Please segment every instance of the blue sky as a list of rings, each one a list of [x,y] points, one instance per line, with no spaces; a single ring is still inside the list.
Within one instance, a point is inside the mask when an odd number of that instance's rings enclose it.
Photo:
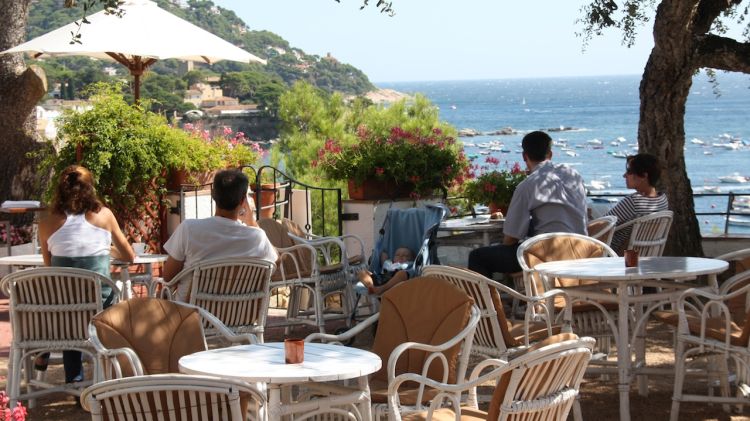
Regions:
[[[369,8],[360,11],[361,0],[341,0],[340,4],[332,0],[213,0],[216,4],[234,11],[252,29],[266,29],[278,34],[296,46],[311,54],[324,55],[329,52],[338,59],[362,69],[374,82],[437,80],[497,79],[504,78],[634,74],[641,74],[652,46],[651,27],[641,27],[636,45],[630,48],[621,45],[621,33],[612,30],[602,37],[594,38],[586,50],[582,52],[582,39],[576,36],[581,27],[575,20],[581,15],[580,7],[587,2],[580,0],[531,0],[517,1],[483,0],[394,0],[395,16],[389,17],[377,11],[372,0]]]

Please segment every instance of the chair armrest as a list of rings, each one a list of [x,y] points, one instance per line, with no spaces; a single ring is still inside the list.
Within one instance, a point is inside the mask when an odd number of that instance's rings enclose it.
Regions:
[[[436,359],[443,363],[443,382],[447,382],[448,372],[448,362],[445,356],[442,352],[458,344],[463,341],[467,343],[466,347],[460,351],[469,354],[473,336],[480,319],[480,312],[476,305],[472,305],[470,318],[466,325],[456,336],[441,344],[436,345],[432,345],[414,342],[407,342],[399,345],[391,352],[388,362],[388,379],[389,385],[396,376],[395,370],[398,359],[408,350],[422,350],[430,353],[426,359],[422,375],[426,375],[431,364]],[[465,367],[460,367],[458,375],[459,382],[465,374]],[[422,390],[420,390],[418,399],[421,399]]]
[[[122,378],[122,371],[118,357],[122,356],[126,358],[135,376],[140,376],[144,374],[141,362],[135,351],[130,348],[121,348],[109,349],[104,346],[98,338],[96,327],[90,322],[88,327],[89,335],[89,341],[95,349],[100,362],[99,369],[99,373],[95,373],[95,383],[107,379],[104,372],[105,368],[111,364],[115,372],[115,378]],[[110,364],[103,364],[106,362]]]
[[[315,278],[319,276],[320,269],[318,262],[318,253],[315,248],[307,244],[298,244],[285,248],[276,248],[279,255],[276,271],[281,275],[283,281],[272,281],[271,287],[287,285],[301,281],[303,272],[301,269],[302,265],[297,251],[304,250],[310,253],[310,263],[311,272],[310,277]],[[291,260],[293,267],[293,273],[287,273],[287,269],[284,264]]]
[[[184,303],[185,306],[192,307],[197,309],[203,321],[211,325],[223,338],[232,343],[236,343],[255,344],[259,343],[257,336],[249,333],[245,334],[236,334],[228,328],[215,316],[203,308],[190,304]]]
[[[319,341],[325,343],[343,344],[344,342],[348,341],[358,334],[362,332],[367,328],[373,325],[379,318],[379,312],[370,316],[366,319],[358,323],[357,325],[343,333],[338,335],[318,333],[312,333],[305,338],[305,342]]]
[[[398,390],[403,383],[412,382],[417,383],[421,389],[427,387],[440,391],[431,402],[428,411],[427,420],[431,419],[433,411],[441,406],[442,402],[447,399],[456,412],[456,417],[460,420],[461,394],[465,391],[474,394],[474,400],[468,399],[467,404],[474,408],[478,407],[476,399],[476,387],[490,382],[494,383],[505,372],[506,362],[501,360],[487,360],[480,363],[482,369],[491,366],[498,367],[482,376],[474,375],[481,371],[479,366],[472,372],[472,376],[469,381],[456,384],[449,384],[442,382],[438,382],[425,376],[414,373],[405,373],[398,376],[389,382],[388,393],[388,402],[389,414],[393,414],[395,420],[400,420],[400,404]]]

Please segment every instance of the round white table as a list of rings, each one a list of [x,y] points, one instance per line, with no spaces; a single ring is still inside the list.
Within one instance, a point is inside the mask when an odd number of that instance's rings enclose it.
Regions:
[[[199,352],[179,358],[179,369],[181,373],[207,375],[238,379],[253,383],[261,382],[268,385],[269,418],[274,421],[294,411],[286,404],[282,405],[280,389],[282,385],[287,385],[311,382],[324,382],[357,378],[359,391],[366,393],[367,401],[363,408],[363,418],[370,420],[370,394],[367,376],[380,369],[382,362],[376,354],[360,349],[337,345],[314,343],[305,343],[303,364],[285,364],[284,343],[265,343],[236,346]]]
[[[151,292],[151,281],[153,277],[153,264],[167,261],[168,255],[160,254],[141,254],[136,256],[133,263],[112,259],[111,265],[121,268],[121,280],[117,282],[122,282],[123,298],[129,300],[132,296],[132,281],[129,272],[128,267],[132,264],[144,265],[144,269],[145,275],[136,278],[137,282],[141,282],[145,283]],[[21,255],[0,257],[0,265],[16,267],[37,267],[44,266],[43,258],[41,254],[30,254],[28,255]]]
[[[551,284],[553,278],[567,278],[598,281],[602,284],[597,287],[588,286],[563,288],[573,299],[614,302],[618,304],[618,313],[617,328],[614,334],[617,346],[618,386],[620,397],[620,421],[630,420],[629,393],[631,378],[631,354],[633,347],[629,338],[629,313],[631,305],[675,301],[679,295],[687,287],[674,281],[684,279],[692,279],[701,275],[708,275],[708,287],[718,291],[717,275],[728,268],[728,262],[720,260],[692,257],[640,257],[638,267],[626,268],[622,257],[613,257],[558,261],[539,264],[533,268]],[[632,286],[652,286],[662,288],[664,292],[642,295],[632,293],[641,290]],[[636,334],[643,326],[650,310],[644,313],[636,323],[633,333],[635,341]],[[615,289],[616,293],[604,291],[605,288]],[[641,392],[646,387],[643,381]],[[657,305],[651,305],[650,309],[654,309]]]

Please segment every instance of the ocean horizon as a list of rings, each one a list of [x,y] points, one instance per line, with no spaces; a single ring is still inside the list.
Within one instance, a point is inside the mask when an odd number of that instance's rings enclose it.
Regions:
[[[393,89],[411,95],[422,93],[439,108],[440,118],[460,130],[473,130],[480,134],[470,137],[461,137],[467,155],[475,157],[473,163],[481,165],[488,155],[508,165],[521,161],[520,142],[525,133],[535,130],[547,130],[554,139],[553,160],[574,166],[581,174],[592,192],[627,193],[623,178],[625,156],[636,153],[639,112],[639,91],[640,75],[606,75],[602,76],[496,79],[378,83],[379,88]],[[703,73],[696,76],[687,102],[685,120],[685,162],[694,192],[750,193],[750,183],[724,183],[720,178],[736,174],[750,178],[750,119],[746,118],[750,103],[750,79],[747,75],[721,73],[717,75],[719,96],[715,94],[714,87]],[[699,220],[704,233],[723,231],[724,221],[721,217],[701,216]],[[727,205],[711,198],[696,199],[696,212],[711,212]],[[750,232],[749,227],[731,227],[731,232]],[[501,131],[512,133],[503,135]]]

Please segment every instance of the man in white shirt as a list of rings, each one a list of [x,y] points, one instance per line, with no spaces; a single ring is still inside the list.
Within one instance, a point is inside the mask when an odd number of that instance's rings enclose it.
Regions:
[[[576,170],[568,166],[551,162],[552,153],[551,148],[552,140],[548,134],[540,131],[528,133],[522,140],[523,156],[530,175],[519,184],[513,195],[503,227],[504,235],[502,244],[475,249],[469,254],[468,268],[490,278],[493,273],[513,273],[521,270],[516,254],[519,245],[525,238],[544,233],[559,232],[586,234],[586,196],[582,178]]]
[[[208,259],[236,257],[254,257],[276,263],[278,254],[263,230],[258,227],[254,217],[254,212],[248,200],[248,178],[239,170],[224,170],[216,174],[213,184],[212,197],[216,204],[215,214],[212,218],[185,220],[181,223],[164,246],[169,256],[165,264],[163,274],[165,281],[169,281],[184,268]],[[177,300],[184,300],[190,287],[179,283],[177,293]]]

